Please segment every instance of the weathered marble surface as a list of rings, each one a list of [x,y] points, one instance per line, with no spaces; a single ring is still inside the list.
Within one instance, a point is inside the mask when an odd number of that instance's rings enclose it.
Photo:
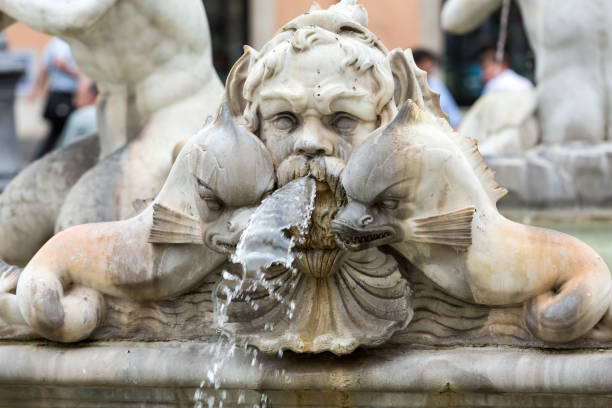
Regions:
[[[536,92],[532,89],[515,92],[491,92],[480,97],[469,109],[463,119],[458,130],[461,135],[478,140],[478,149],[482,155],[489,155],[502,154],[509,155],[521,153],[537,145],[540,131],[538,121],[535,115],[537,104]]]
[[[23,265],[54,233],[56,220],[68,194],[84,173],[98,162],[100,147],[98,138],[92,136],[50,153],[23,169],[9,184],[0,196],[0,258],[10,264]],[[6,290],[10,289],[3,278],[2,287]]]
[[[533,336],[525,325],[523,317],[524,312],[522,306],[500,307],[486,307],[462,301],[448,295],[415,268],[403,267],[402,274],[407,278],[414,293],[413,304],[414,315],[408,327],[395,333],[387,343],[394,345],[452,346],[465,345],[501,345],[525,347],[542,347],[547,349],[576,350],[587,348],[612,348],[612,341],[602,342],[591,332],[581,339],[568,343],[547,343]],[[104,322],[91,336],[92,340],[117,339],[135,341],[203,340],[209,342],[215,341],[218,335],[213,324],[213,306],[212,294],[226,265],[207,278],[199,288],[174,299],[159,301],[138,302],[106,296],[107,311]],[[0,327],[0,339],[10,340],[19,339],[26,340],[41,339],[37,335],[22,328]]]
[[[349,354],[358,347],[374,347],[386,342],[395,333],[413,333],[433,345],[439,342],[538,345],[554,342],[560,348],[589,343],[591,336],[607,343],[612,336],[597,326],[603,317],[603,328],[611,326],[611,274],[600,256],[579,240],[556,231],[534,228],[508,220],[496,210],[496,202],[506,193],[482,160],[474,141],[452,131],[423,72],[416,67],[409,51],[389,51],[366,27],[367,13],[355,0],[345,0],[325,10],[315,8],[285,25],[260,53],[248,47],[232,69],[226,86],[228,101],[214,120],[183,147],[163,188],[150,205],[134,217],[119,222],[80,225],[61,232],[46,243],[25,268],[17,284],[16,295],[0,292],[0,313],[4,338],[22,337],[26,325],[47,339],[72,343],[90,338],[187,339],[209,336],[216,330],[268,353],[289,350],[299,352]],[[266,260],[254,267],[243,259],[244,269],[216,276],[214,289],[192,290],[233,254],[250,215],[268,193],[272,199],[300,181],[309,180],[309,188],[294,191],[298,201],[284,197],[268,216],[279,223],[261,227],[271,234],[254,237],[275,247],[275,235],[287,234],[295,243],[285,249],[293,256],[279,258],[266,248],[251,251],[254,258]],[[434,310],[434,320],[413,313],[413,300],[429,292],[412,287],[418,283],[399,271],[413,265],[446,293],[420,310],[425,316]],[[296,224],[285,224],[291,213],[284,208],[309,214]],[[191,300],[162,301],[191,290]],[[211,303],[218,309],[215,323],[211,317]],[[93,210],[110,210],[100,203]],[[396,249],[395,258],[383,252]]]
[[[240,350],[219,369],[220,391],[208,393],[218,398],[225,392],[224,407],[249,406],[261,403],[263,394],[270,407],[379,407],[512,406],[606,407],[612,400],[612,353],[608,351],[578,351],[570,354],[505,347],[462,347],[439,349],[415,348],[394,346],[385,349],[359,350],[349,358],[315,358],[289,353],[280,358],[276,356],[259,357],[255,366],[251,366],[252,354]],[[124,342],[94,343],[87,346],[59,346],[44,344],[3,345],[0,349],[0,359],[13,362],[0,368],[0,406],[23,407],[37,406],[60,407],[118,406],[125,407],[146,406],[170,407],[194,406],[194,393],[217,357],[212,346],[193,341],[177,343],[138,343]],[[243,403],[236,404],[242,393]]]
[[[221,137],[240,134],[266,153],[259,153],[266,166],[248,166],[258,151],[246,142],[187,144],[179,155],[168,182],[151,205],[134,218],[118,222],[74,227],[53,238],[27,267],[18,284],[19,311],[42,336],[68,342],[89,337],[89,341],[65,346],[43,340],[24,327],[0,325],[0,379],[0,406],[193,406],[196,394],[206,401],[212,378],[220,389],[211,393],[226,406],[325,406],[356,407],[561,405],[605,406],[612,401],[612,344],[608,335],[602,342],[599,327],[592,328],[609,299],[605,297],[609,284],[595,255],[573,241],[575,255],[588,256],[594,280],[562,270],[561,251],[547,253],[544,259],[555,267],[531,271],[521,262],[546,244],[559,238],[554,232],[541,232],[533,244],[519,233],[529,228],[505,222],[495,209],[495,202],[505,191],[495,183],[472,141],[452,133],[409,52],[387,50],[365,27],[365,11],[353,1],[346,0],[328,13],[315,9],[291,22],[259,53],[249,48],[231,72],[227,90],[231,113],[253,133],[235,126],[227,112]],[[236,244],[231,240],[217,241],[212,233],[241,231],[236,213],[254,208],[273,187],[273,161],[279,188],[310,175],[320,197],[312,199],[312,221],[305,238],[292,230],[301,256],[294,274],[272,266],[260,272],[270,281],[280,276],[274,289],[292,290],[291,278],[307,282],[295,321],[276,313],[272,322],[265,320],[281,300],[256,288],[245,293],[258,295],[243,301],[264,307],[230,313],[223,338],[219,336],[213,314],[220,300],[212,295],[233,280],[224,261]],[[561,336],[545,343],[525,320],[525,310],[543,310],[567,293],[552,284],[558,281],[578,288],[552,317],[561,316]],[[364,227],[390,221],[401,224],[392,235],[368,233],[353,241],[334,234],[332,219],[350,208]],[[591,295],[595,302],[579,311],[590,320],[578,337],[572,326],[564,333],[567,312]],[[461,268],[472,247],[484,259],[468,281]],[[74,316],[93,303],[96,308],[96,331]],[[469,285],[484,281],[487,296],[477,299]],[[398,184],[395,175],[409,181],[396,195],[380,195]],[[487,217],[509,229],[487,233]],[[390,328],[370,322],[391,311]],[[348,183],[361,170],[372,183]],[[393,136],[373,149],[371,144],[380,133]],[[517,253],[505,253],[504,239],[512,238]],[[518,290],[516,299],[505,293],[503,282]],[[530,280],[540,286],[526,290],[518,278]],[[232,349],[224,336],[234,337],[240,347]],[[1,293],[0,301],[5,304],[16,295]],[[405,152],[414,152],[419,161],[406,160]],[[263,354],[243,345],[253,344],[270,354]],[[369,245],[376,240],[391,236],[395,240]],[[381,204],[367,195],[386,197]],[[287,333],[291,342],[276,341]],[[206,259],[188,257],[202,252]],[[275,330],[261,323],[275,323]],[[307,75],[298,75],[308,65]]]
[[[212,65],[211,42],[205,10],[200,0],[183,1],[180,8],[168,1],[133,0],[90,0],[79,2],[78,6],[66,1],[51,2],[41,1],[29,2],[25,8],[20,0],[7,0],[0,3],[0,26],[4,27],[16,20],[45,33],[61,37],[69,43],[79,69],[96,82],[100,92],[97,104],[97,117],[99,128],[99,161],[86,164],[80,161],[79,178],[73,179],[74,172],[57,171],[59,166],[74,167],[75,163],[58,164],[58,161],[76,161],[69,152],[56,156],[52,162],[42,159],[27,169],[7,187],[8,193],[0,195],[0,259],[23,266],[53,234],[73,225],[89,222],[118,220],[133,215],[133,200],[151,198],[159,191],[172,165],[174,147],[198,131],[210,115],[215,113],[223,97],[223,87]],[[47,211],[47,200],[54,202],[54,211]],[[52,187],[70,185],[69,189]]]
[[[408,49],[389,51],[367,28],[367,12],[356,0],[345,0],[325,10],[315,8],[285,25],[259,52],[247,47],[228,77],[226,93],[232,116],[220,132],[248,133],[272,159],[265,168],[256,166],[257,156],[234,147],[224,136],[191,152],[189,142],[180,153],[168,179],[153,204],[135,217],[113,223],[80,225],[64,230],[68,225],[113,218],[113,211],[133,203],[104,192],[121,190],[126,184],[103,171],[90,171],[82,177],[89,189],[83,200],[72,200],[75,190],[69,191],[55,226],[62,231],[49,240],[30,261],[18,281],[16,294],[0,293],[2,318],[8,323],[31,327],[49,340],[71,342],[86,339],[101,320],[105,307],[100,293],[143,301],[165,298],[192,288],[220,259],[229,258],[237,243],[224,240],[224,250],[219,248],[204,224],[214,223],[213,233],[230,231],[238,238],[248,218],[248,212],[273,188],[281,189],[306,175],[317,185],[312,214],[304,239],[294,234],[297,243],[294,254],[303,256],[292,265],[297,269],[280,276],[267,263],[261,285],[295,289],[296,320],[285,326],[278,307],[267,314],[277,294],[265,291],[244,294],[262,307],[242,308],[228,331],[260,340],[259,347],[273,352],[279,349],[347,354],[360,345],[378,345],[409,323],[411,293],[394,260],[375,249],[348,255],[337,244],[329,223],[346,199],[339,178],[352,149],[380,125],[392,119],[399,104],[408,99],[435,115],[444,118],[437,95],[428,88],[425,73],[417,68]],[[129,170],[149,178],[162,175],[146,164],[153,155],[170,153],[157,142],[151,154],[143,145],[135,150],[138,170],[126,165],[125,148],[108,157],[112,170],[131,177]],[[169,123],[151,127],[157,136],[177,135],[177,129]],[[275,324],[280,332],[262,339],[257,327]],[[190,261],[190,254],[203,252],[212,262]],[[110,7],[101,19],[114,15],[115,9]],[[150,92],[151,83],[145,81],[143,92]],[[191,82],[190,89],[208,90]],[[192,112],[194,121],[204,110]],[[173,11],[168,14],[176,18],[183,14]],[[5,284],[5,292],[11,292],[13,288]],[[140,196],[151,197],[156,190]],[[124,2],[112,7],[128,7]]]
[[[612,144],[608,143],[594,145],[578,143],[550,146],[538,146],[522,154],[512,155],[493,155],[483,157],[488,165],[496,171],[496,179],[509,190],[509,194],[500,204],[509,207],[555,208],[572,207],[595,207],[606,208],[612,206]]]

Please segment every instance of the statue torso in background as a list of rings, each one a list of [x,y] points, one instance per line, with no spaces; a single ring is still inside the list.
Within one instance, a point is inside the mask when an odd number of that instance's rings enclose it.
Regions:
[[[552,0],[518,0],[528,37],[536,55],[537,106],[543,143],[553,144],[579,140],[595,143],[610,139],[609,121],[612,116],[609,99],[612,92],[609,73],[612,68],[612,56],[609,45],[612,38],[612,3],[605,1],[584,2],[577,0],[571,0],[560,2]],[[442,25],[448,31],[459,34],[467,32],[475,28],[497,8],[501,5],[502,0],[489,0],[474,2],[467,0],[451,0],[445,4],[442,13]]]
[[[212,114],[218,105],[219,97],[213,103],[207,102],[201,94],[213,88],[221,93],[220,84],[211,64],[211,45],[208,33],[209,29],[202,3],[198,1],[182,2],[180,8],[171,2],[139,0],[124,0],[117,2],[98,18],[90,28],[82,32],[73,33],[69,30],[63,34],[71,46],[78,65],[87,75],[96,80],[101,92],[99,111],[104,122],[101,128],[104,133],[102,139],[112,141],[104,151],[109,152],[138,136],[149,119],[158,111],[192,97],[193,110]],[[184,115],[181,120],[193,124],[186,137],[198,130],[205,116]]]

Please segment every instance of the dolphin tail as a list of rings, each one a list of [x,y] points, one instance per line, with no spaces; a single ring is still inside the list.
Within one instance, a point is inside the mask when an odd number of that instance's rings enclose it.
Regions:
[[[612,298],[612,281],[609,270],[599,256],[592,256],[589,262],[581,263],[587,269],[583,272],[575,270],[572,276],[560,285],[547,292],[541,294],[532,299],[525,304],[525,319],[527,327],[534,335],[543,340],[558,343],[571,341],[584,335],[598,323],[610,309]]]
[[[43,270],[26,267],[20,278],[17,289],[17,300],[20,311],[27,324],[39,334],[51,340],[62,342],[75,342],[86,338],[99,326],[103,319],[104,301],[101,293],[81,285],[71,285],[61,280],[58,275],[49,270]]]

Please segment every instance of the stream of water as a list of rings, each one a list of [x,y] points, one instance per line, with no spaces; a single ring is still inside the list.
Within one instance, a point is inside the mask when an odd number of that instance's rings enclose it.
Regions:
[[[261,205],[254,211],[231,259],[233,263],[241,265],[243,273],[239,276],[223,270],[223,280],[232,281],[233,285],[222,285],[222,294],[214,293],[214,323],[220,334],[228,320],[228,309],[233,301],[239,297],[246,301],[252,309],[257,310],[258,304],[249,298],[248,294],[262,288],[280,304],[286,306],[288,318],[292,318],[294,303],[287,304],[265,277],[265,270],[276,263],[292,270],[294,258],[292,250],[295,244],[295,237],[287,233],[294,227],[302,236],[307,232],[314,205],[316,188],[314,178],[304,177],[287,184],[262,201]],[[258,349],[237,344],[236,339],[220,336],[218,342],[212,346],[213,359],[204,379],[194,394],[195,408],[212,407],[222,408],[228,392],[219,391],[222,386],[219,376],[219,371],[228,360],[232,358],[238,349],[243,349],[251,359],[251,366],[262,370],[262,364],[258,361]],[[253,407],[265,408],[268,404],[268,397],[262,393],[260,400]],[[244,392],[238,396],[238,403],[244,402]],[[275,375],[282,375],[288,380],[284,372],[275,372]],[[282,350],[278,356],[282,358]]]

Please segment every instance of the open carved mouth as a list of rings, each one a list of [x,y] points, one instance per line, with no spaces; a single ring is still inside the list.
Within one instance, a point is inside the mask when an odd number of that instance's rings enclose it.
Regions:
[[[233,254],[234,253],[236,249],[237,243],[217,238],[213,240],[213,245],[218,252],[229,254]]]
[[[394,240],[395,232],[392,227],[381,227],[374,229],[359,230],[352,227],[340,220],[332,220],[332,229],[335,234],[335,238],[338,245],[345,249],[354,251],[383,245],[391,242]]]

